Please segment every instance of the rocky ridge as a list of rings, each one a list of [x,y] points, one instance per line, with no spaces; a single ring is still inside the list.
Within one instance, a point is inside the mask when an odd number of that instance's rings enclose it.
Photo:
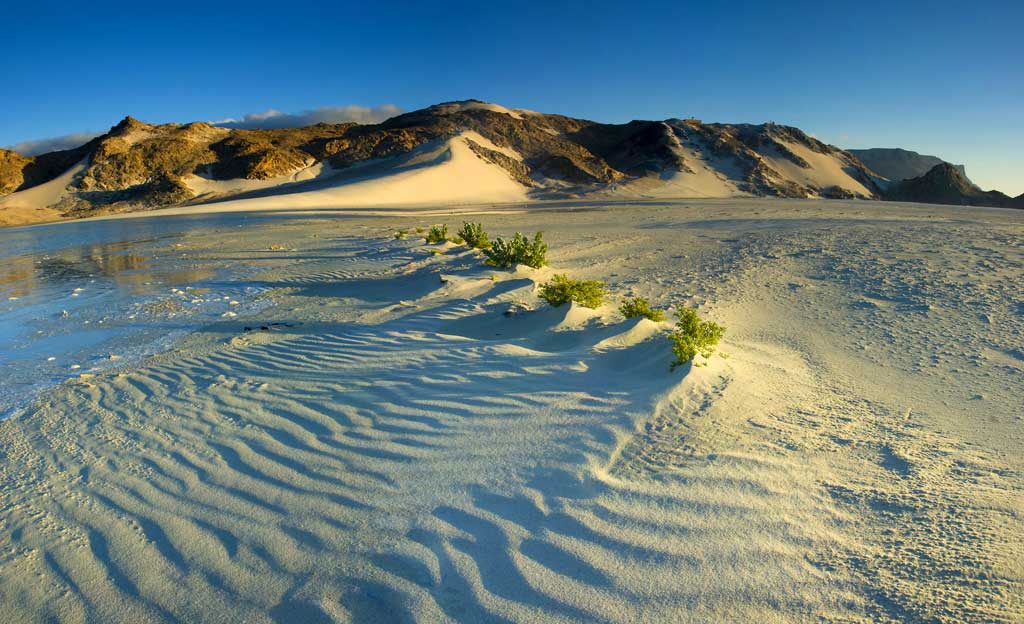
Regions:
[[[109,131],[78,148],[31,157],[0,149],[0,212],[35,201],[26,208],[57,210],[63,219],[223,200],[242,195],[234,190],[206,191],[201,183],[225,181],[262,181],[272,192],[287,188],[305,172],[324,176],[371,164],[386,175],[390,161],[466,133],[476,133],[492,145],[465,139],[477,158],[501,169],[535,199],[617,195],[628,197],[706,196],[757,196],[892,199],[962,203],[992,201],[1005,206],[1005,200],[961,185],[962,171],[953,183],[962,193],[941,191],[938,180],[891,184],[851,153],[821,142],[796,128],[775,124],[722,124],[683,119],[606,124],[563,116],[511,109],[475,100],[445,103],[400,115],[373,126],[349,123],[266,130],[229,129],[202,122],[155,125],[127,117]],[[47,195],[23,193],[55,180],[78,165],[83,167],[67,186]]]

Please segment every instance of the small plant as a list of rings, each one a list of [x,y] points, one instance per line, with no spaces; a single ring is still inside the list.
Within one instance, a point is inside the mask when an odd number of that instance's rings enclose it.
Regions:
[[[447,240],[448,232],[448,228],[446,224],[437,225],[431,226],[425,237],[425,241],[429,244],[435,244],[444,242]]]
[[[678,366],[688,363],[699,353],[703,357],[708,358],[714,353],[715,348],[726,329],[711,321],[701,320],[697,312],[687,308],[681,308],[675,330],[671,333],[672,347],[675,358],[671,366],[673,370]]]
[[[402,229],[395,232],[394,237],[395,240],[405,240],[408,234],[408,230]]]
[[[665,311],[657,308],[652,308],[648,300],[642,297],[637,297],[624,301],[621,305],[619,309],[625,318],[643,317],[656,322],[661,322],[665,320]]]
[[[481,223],[464,222],[458,234],[469,247],[479,249],[487,249],[491,247],[488,235],[484,230]]]
[[[532,242],[520,233],[516,232],[512,240],[507,242],[499,237],[492,244],[490,248],[482,250],[487,257],[487,264],[501,268],[509,268],[517,264],[524,264],[533,268],[539,268],[546,264],[547,244],[542,241],[542,232],[537,232]]]
[[[599,281],[583,281],[570,279],[564,274],[555,274],[550,281],[541,285],[539,296],[552,306],[557,307],[572,301],[589,308],[597,308],[603,303],[606,292],[604,283]]]

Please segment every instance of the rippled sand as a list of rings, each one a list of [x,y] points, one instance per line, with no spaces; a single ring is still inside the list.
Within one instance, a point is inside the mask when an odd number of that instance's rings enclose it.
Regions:
[[[443,220],[437,216],[338,215],[258,225],[232,236],[197,229],[179,240],[193,255],[264,266],[254,279],[275,303],[257,318],[226,319],[188,337],[172,352],[56,388],[16,419],[0,423],[0,600],[9,621],[181,622],[618,621],[1021,621],[1024,617],[1024,343],[1024,213],[1008,211],[853,202],[706,200],[693,202],[543,207],[479,216],[493,236],[542,228],[551,247],[549,268],[508,272],[482,267],[478,253],[449,245],[436,257],[418,240],[393,240],[392,232]],[[618,299],[643,295],[659,306],[689,305],[729,327],[719,355],[672,372],[664,325],[620,318]],[[608,281],[614,302],[599,310],[546,307],[534,287],[555,272]]]

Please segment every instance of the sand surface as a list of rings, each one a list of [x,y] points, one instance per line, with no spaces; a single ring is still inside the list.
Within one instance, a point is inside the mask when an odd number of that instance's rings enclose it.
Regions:
[[[630,204],[539,204],[513,213],[485,205],[477,211],[492,236],[544,229],[551,267],[502,271],[482,267],[478,253],[447,244],[434,256],[419,239],[395,240],[392,232],[442,221],[438,207],[372,215],[338,211],[227,230],[194,229],[177,240],[175,252],[250,264],[274,305],[253,319],[240,317],[203,327],[171,351],[142,363],[64,384],[40,397],[23,416],[0,423],[0,604],[8,622],[578,622],[962,622],[1022,622],[1024,616],[1024,213],[1011,211],[878,203],[734,199]],[[644,295],[660,306],[689,305],[729,327],[719,355],[672,372],[665,325],[620,318],[615,303],[629,295]],[[538,300],[534,288],[556,271],[608,282],[614,303],[595,311],[576,307],[550,308]]]

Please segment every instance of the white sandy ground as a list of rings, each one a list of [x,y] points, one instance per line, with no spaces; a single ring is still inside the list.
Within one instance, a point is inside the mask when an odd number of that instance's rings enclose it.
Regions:
[[[20,419],[0,423],[0,604],[8,622],[407,622],[802,622],[1019,622],[1024,620],[1024,345],[1024,216],[1020,212],[859,202],[710,201],[566,206],[481,217],[491,233],[545,229],[552,268],[509,272],[481,268],[478,253],[448,245],[435,257],[417,240],[391,240],[391,231],[436,221],[428,217],[309,217],[246,229],[189,232],[173,252],[256,265],[277,304],[257,318],[208,326],[164,357],[54,389]],[[729,327],[720,355],[671,373],[663,328],[647,321],[623,321],[614,309],[548,308],[537,301],[534,286],[555,271],[608,282],[615,299],[640,293],[659,305],[689,304]],[[267,332],[242,329],[274,321],[290,323]],[[294,251],[266,253],[272,243]]]

